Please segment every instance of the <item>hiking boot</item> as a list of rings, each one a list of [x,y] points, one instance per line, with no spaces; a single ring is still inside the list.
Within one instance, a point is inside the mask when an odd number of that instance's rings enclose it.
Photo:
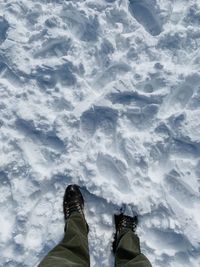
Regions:
[[[63,208],[65,220],[67,220],[73,212],[77,212],[81,214],[84,218],[84,210],[83,212],[84,206],[84,200],[78,185],[69,185],[66,189],[64,197],[63,206]]]
[[[114,216],[115,222],[115,226],[116,232],[114,237],[113,248],[113,252],[115,253],[117,247],[118,239],[118,238],[120,234],[123,230],[130,230],[134,232],[135,233],[137,227],[138,221],[138,220],[137,216],[131,217],[132,216],[127,216],[122,213],[118,215],[115,214]]]

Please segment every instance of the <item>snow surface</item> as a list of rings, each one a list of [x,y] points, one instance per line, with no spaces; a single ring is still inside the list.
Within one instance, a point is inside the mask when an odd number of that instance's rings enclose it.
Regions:
[[[113,215],[123,205],[130,212],[134,210],[139,214],[140,223],[138,229],[142,249],[155,267],[200,267],[200,196],[199,192],[200,174],[200,6],[200,0],[87,0],[66,1],[56,0],[0,0],[0,190],[0,267],[32,267],[37,265],[47,252],[57,244],[63,236],[63,222],[62,203],[65,187],[72,182],[80,185],[86,201],[86,215],[90,228],[89,238],[91,257],[91,266],[113,266],[113,256],[111,252],[112,235],[114,231]]]

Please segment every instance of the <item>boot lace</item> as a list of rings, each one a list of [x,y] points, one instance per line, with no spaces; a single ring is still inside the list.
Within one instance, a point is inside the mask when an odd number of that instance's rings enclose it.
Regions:
[[[135,221],[134,218],[126,216],[123,216],[120,221],[118,226],[119,232],[123,229],[130,229],[135,232],[137,225],[136,219]]]
[[[71,214],[71,213],[75,211],[81,214],[83,214],[83,209],[82,205],[81,205],[79,200],[78,199],[76,200],[71,201],[67,202],[64,202],[64,209],[65,219],[67,219]]]

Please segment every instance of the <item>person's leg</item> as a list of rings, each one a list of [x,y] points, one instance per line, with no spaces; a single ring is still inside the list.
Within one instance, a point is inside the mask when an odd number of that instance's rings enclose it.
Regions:
[[[88,243],[88,226],[86,222],[83,210],[84,206],[84,201],[81,193],[77,185],[71,185],[67,187],[65,194],[63,206],[66,224],[65,227],[65,235],[63,239],[59,245],[58,245],[51,251],[48,254],[39,265],[38,267],[90,267],[90,261]]]
[[[141,253],[140,248],[140,242],[138,237],[135,233],[137,227],[138,221],[137,216],[132,217],[124,215],[122,212],[121,214],[117,215],[115,215],[115,225],[116,231],[115,238],[113,244],[113,251],[115,255],[115,266],[118,267],[151,267],[151,264],[147,258]]]
[[[131,230],[125,230],[120,233],[120,234],[117,241],[117,245],[115,255],[115,266],[118,267],[151,267],[151,265],[148,259],[141,253],[140,248],[140,244],[138,236]]]
[[[65,234],[64,238],[59,245],[54,248],[44,259],[39,265],[38,267],[70,267],[72,266],[77,267],[86,266],[86,267],[90,266],[90,262],[88,244],[88,229],[85,220],[82,215],[77,212],[73,212],[69,218],[66,223]]]

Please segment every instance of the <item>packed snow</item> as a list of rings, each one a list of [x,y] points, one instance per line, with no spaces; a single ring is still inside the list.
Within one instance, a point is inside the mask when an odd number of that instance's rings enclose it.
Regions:
[[[63,195],[67,184],[76,183],[81,187],[85,200],[85,210],[90,230],[89,237],[91,260],[91,266],[112,267],[114,261],[111,249],[114,229],[113,214],[122,208],[129,213],[136,212],[139,216],[138,234],[141,239],[141,249],[155,267],[200,267],[200,90],[200,0],[78,0],[74,1],[54,0],[0,0],[0,217],[0,267],[36,267],[42,259],[63,237],[64,222],[62,210]]]

